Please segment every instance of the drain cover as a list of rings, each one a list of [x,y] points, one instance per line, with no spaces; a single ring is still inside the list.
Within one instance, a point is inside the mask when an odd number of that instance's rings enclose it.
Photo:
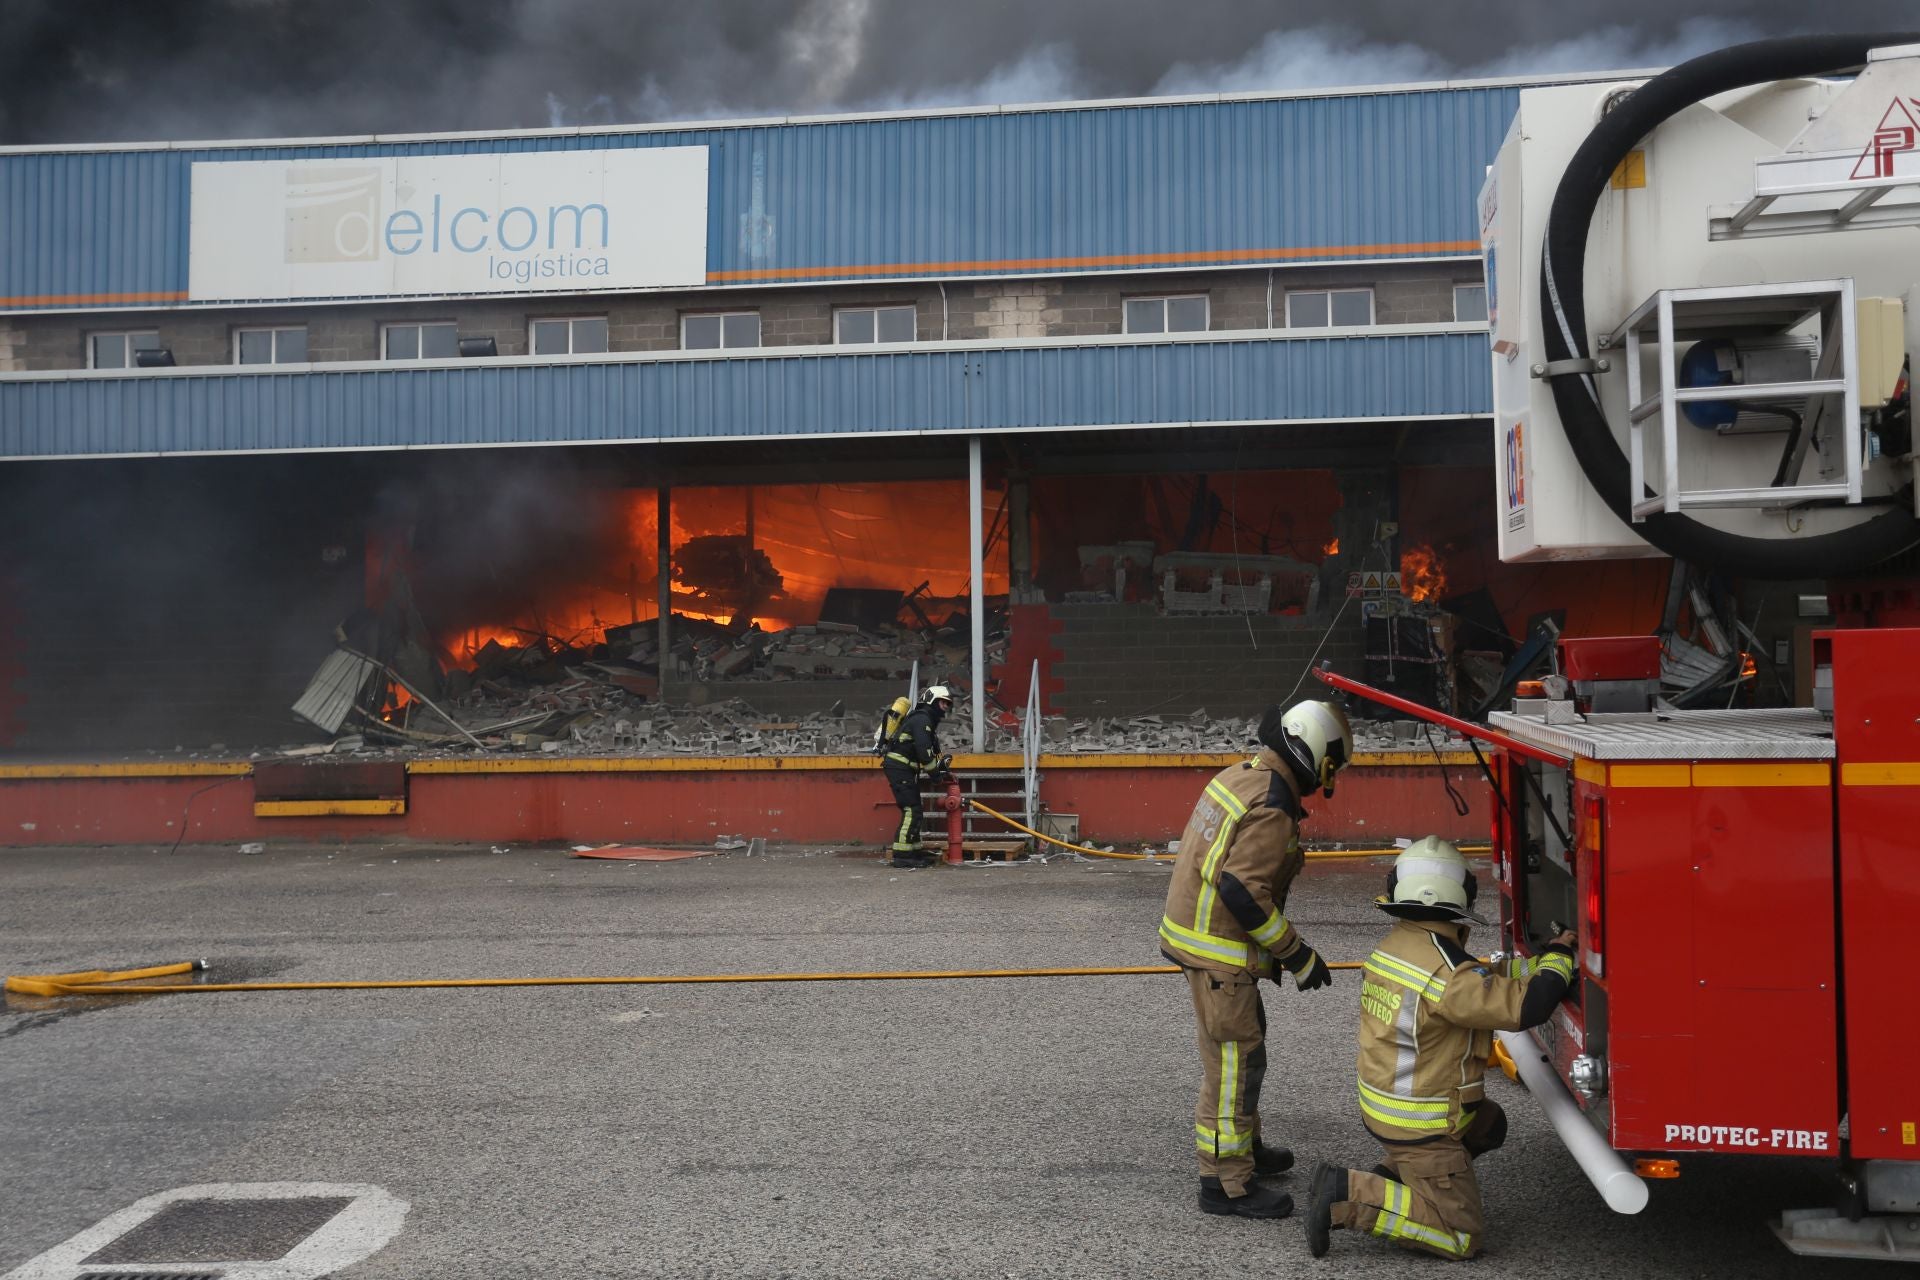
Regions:
[[[81,1261],[86,1264],[189,1264],[199,1262],[271,1261],[279,1260],[352,1203],[352,1197],[281,1197],[254,1199],[179,1199]]]

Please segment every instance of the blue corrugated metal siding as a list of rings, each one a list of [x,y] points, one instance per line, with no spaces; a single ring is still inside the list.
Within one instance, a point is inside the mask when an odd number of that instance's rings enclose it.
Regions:
[[[626,134],[365,145],[11,155],[0,157],[0,308],[162,304],[184,299],[187,282],[189,178],[193,162],[704,145],[710,149],[708,271],[711,284],[1283,263],[1329,258],[1388,258],[1478,251],[1473,199],[1517,104],[1518,89],[1493,87],[1222,103],[1192,103]],[[763,158],[771,247],[758,254],[742,223],[751,210],[755,155]]]
[[[1486,414],[1491,402],[1486,338],[1474,333],[922,351],[906,349],[845,354],[572,364],[160,376],[132,374],[0,382],[0,457],[260,451],[755,437],[855,433],[960,432],[1109,424],[1244,422]]]

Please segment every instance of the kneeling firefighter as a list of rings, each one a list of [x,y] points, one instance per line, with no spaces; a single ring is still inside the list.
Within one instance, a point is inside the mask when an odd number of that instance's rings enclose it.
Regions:
[[[1472,912],[1477,882],[1454,845],[1429,835],[1398,855],[1378,907],[1400,921],[1363,965],[1357,1089],[1363,1122],[1385,1149],[1384,1162],[1370,1173],[1319,1164],[1312,1180],[1305,1229],[1313,1256],[1325,1255],[1333,1227],[1376,1234],[1406,1247],[1453,1259],[1471,1258],[1483,1248],[1484,1209],[1472,1161],[1504,1144],[1508,1121],[1497,1103],[1484,1097],[1484,1073],[1495,1030],[1524,1030],[1544,1023],[1571,988],[1575,935],[1562,931],[1535,956],[1483,962],[1465,948],[1469,922],[1487,923]]]
[[[901,817],[893,836],[891,866],[905,868],[923,868],[931,865],[936,859],[921,848],[923,813],[922,787],[929,778],[945,772],[951,765],[952,756],[942,754],[936,728],[952,706],[952,692],[944,685],[931,685],[922,692],[919,703],[902,718],[883,743],[883,769]]]
[[[1204,1076],[1194,1120],[1200,1171],[1199,1207],[1209,1214],[1282,1218],[1294,1208],[1291,1196],[1255,1182],[1288,1171],[1294,1160],[1289,1149],[1262,1144],[1259,1099],[1267,1069],[1266,1016],[1256,983],[1284,968],[1302,991],[1329,985],[1331,971],[1283,914],[1290,885],[1304,863],[1296,826],[1305,815],[1300,797],[1315,786],[1331,797],[1335,774],[1352,756],[1352,735],[1345,713],[1331,703],[1307,701],[1285,711],[1271,706],[1259,725],[1260,755],[1222,771],[1206,787],[1183,833],[1159,935],[1162,953],[1185,971],[1195,1012]]]

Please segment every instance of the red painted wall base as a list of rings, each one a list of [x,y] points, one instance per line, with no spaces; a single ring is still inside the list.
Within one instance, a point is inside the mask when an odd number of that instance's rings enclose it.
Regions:
[[[418,774],[409,778],[406,813],[392,816],[256,817],[252,777],[0,778],[0,846],[157,845],[287,839],[304,841],[363,840],[428,843],[616,842],[707,843],[723,832],[791,843],[884,843],[896,820],[878,769],[821,769],[808,771]],[[1354,767],[1343,776],[1335,800],[1310,799],[1303,833],[1309,841],[1389,843],[1393,837],[1435,833],[1458,839],[1477,837],[1488,827],[1484,796],[1471,768],[1445,769],[1477,811],[1457,817],[1441,783],[1441,766]],[[1178,834],[1213,768],[1062,768],[1047,773],[1043,788],[1050,810],[1078,814],[1084,838],[1105,843],[1162,842]]]

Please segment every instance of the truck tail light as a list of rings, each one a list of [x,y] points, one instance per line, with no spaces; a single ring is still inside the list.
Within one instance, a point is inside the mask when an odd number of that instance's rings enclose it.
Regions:
[[[1603,885],[1604,861],[1604,798],[1588,796],[1582,806],[1581,829],[1582,869],[1586,878],[1583,903],[1586,967],[1596,977],[1604,976],[1604,908]]]

